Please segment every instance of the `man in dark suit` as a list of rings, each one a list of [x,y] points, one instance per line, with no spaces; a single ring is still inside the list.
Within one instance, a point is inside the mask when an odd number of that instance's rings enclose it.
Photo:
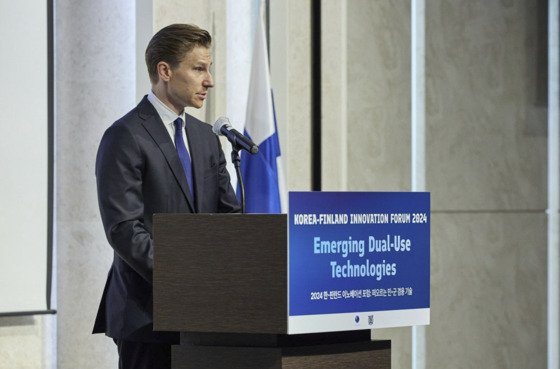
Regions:
[[[171,344],[178,344],[178,333],[153,331],[153,309],[152,278],[153,266],[152,217],[154,213],[211,213],[240,212],[240,207],[230,182],[225,159],[218,137],[213,133],[210,126],[185,113],[185,107],[201,108],[209,90],[215,84],[209,70],[212,61],[210,51],[211,38],[208,32],[195,26],[178,24],[166,27],[154,35],[146,50],[146,60],[152,86],[150,93],[132,110],[108,128],[101,141],[97,155],[96,168],[99,207],[107,239],[114,250],[114,260],[110,270],[95,324],[93,333],[104,333],[116,342],[119,354],[119,368],[171,368]]]

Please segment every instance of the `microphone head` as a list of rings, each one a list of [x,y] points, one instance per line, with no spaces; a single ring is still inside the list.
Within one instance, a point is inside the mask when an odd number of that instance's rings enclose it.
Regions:
[[[253,145],[250,150],[250,153],[253,155],[257,154],[259,151],[259,147],[257,145]]]
[[[224,126],[226,129],[230,129],[231,125],[229,119],[226,117],[222,116],[217,119],[213,126],[213,132],[219,136],[224,134],[220,131]]]

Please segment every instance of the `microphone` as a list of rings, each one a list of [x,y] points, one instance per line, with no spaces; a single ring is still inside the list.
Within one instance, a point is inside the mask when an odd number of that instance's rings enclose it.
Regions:
[[[223,135],[229,140],[233,147],[237,149],[241,148],[254,155],[258,153],[259,147],[249,139],[239,132],[232,127],[228,118],[223,116],[218,118],[213,127],[213,131],[217,136]]]

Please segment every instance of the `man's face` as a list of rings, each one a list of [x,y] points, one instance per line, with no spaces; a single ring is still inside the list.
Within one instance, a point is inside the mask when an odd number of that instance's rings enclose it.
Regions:
[[[167,95],[169,101],[173,106],[175,111],[180,114],[186,107],[190,107],[201,108],[207,96],[208,89],[214,86],[214,81],[209,69],[212,62],[212,58],[209,49],[205,47],[200,46],[194,48],[179,65],[170,72]]]

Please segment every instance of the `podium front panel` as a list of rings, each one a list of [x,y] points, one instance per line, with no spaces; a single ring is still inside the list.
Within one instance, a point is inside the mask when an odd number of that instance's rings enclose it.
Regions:
[[[287,334],[287,214],[154,214],[154,329],[164,331],[197,332],[221,332]]]

